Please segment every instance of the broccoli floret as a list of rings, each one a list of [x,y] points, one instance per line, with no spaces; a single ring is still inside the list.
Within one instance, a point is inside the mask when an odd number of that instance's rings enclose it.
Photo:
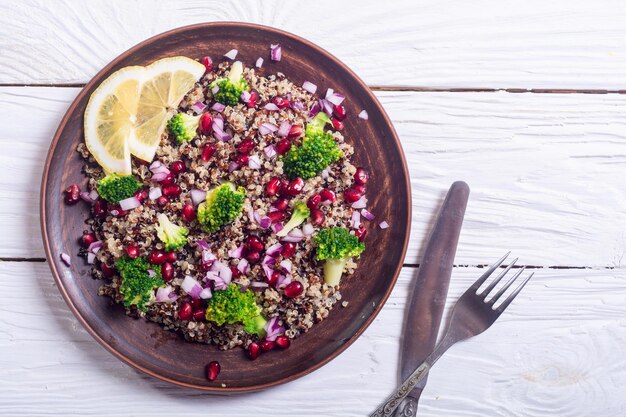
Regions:
[[[123,200],[132,196],[141,188],[141,183],[136,180],[132,175],[121,176],[116,174],[110,174],[98,181],[97,190],[100,196],[107,201],[114,203],[118,203],[121,200]]]
[[[197,216],[199,222],[203,229],[208,232],[213,232],[218,230],[223,226],[232,222],[238,217],[241,212],[245,198],[245,191],[243,187],[236,188],[234,184],[228,182],[221,185],[208,192],[206,200],[199,205]]]
[[[126,307],[134,305],[142,311],[146,311],[146,305],[154,299],[154,289],[165,286],[165,284],[162,278],[160,268],[154,266],[144,259],[140,258],[133,259],[125,257],[116,260],[115,265],[122,278],[122,282],[120,288],[120,292],[123,297],[123,302]]]
[[[299,201],[295,203],[294,208],[292,215],[290,219],[284,226],[276,235],[279,237],[283,237],[287,235],[290,231],[298,226],[305,221],[305,219],[309,217],[310,211],[305,202]]]
[[[157,217],[159,223],[156,227],[158,237],[165,245],[165,250],[169,251],[181,249],[187,242],[188,230],[184,227],[176,225],[169,220],[165,214],[159,213]]]
[[[326,120],[330,120],[326,114],[321,112],[308,123],[301,146],[292,146],[290,150],[286,153],[283,159],[283,169],[286,175],[291,179],[299,177],[305,179],[311,178],[323,171],[326,167],[340,159],[344,154],[339,148],[331,132],[325,132],[323,129],[326,123]]]
[[[184,113],[177,113],[168,121],[167,126],[170,133],[175,139],[177,143],[181,144],[191,140],[197,136],[197,130],[199,125],[200,115],[195,116]]]
[[[237,104],[243,91],[248,89],[248,85],[243,75],[243,64],[239,61],[237,61],[232,64],[228,77],[224,79],[218,79],[211,83],[210,88],[218,86],[219,90],[215,93],[213,95],[214,100],[225,105],[233,106]]]
[[[248,333],[255,334],[262,338],[265,332],[264,328],[267,320],[261,315],[261,309],[256,303],[253,293],[248,289],[242,293],[236,284],[232,283],[225,290],[215,291],[211,299],[209,299],[206,311],[206,319],[214,322],[218,325],[240,323],[244,324],[244,330]]]
[[[358,238],[350,233],[347,228],[339,227],[334,227],[321,230],[314,238],[316,245],[316,259],[319,261],[325,261],[324,266],[324,279],[327,284],[332,285],[338,285],[346,264],[351,257],[358,256],[362,253],[365,248],[364,244],[358,241]]]

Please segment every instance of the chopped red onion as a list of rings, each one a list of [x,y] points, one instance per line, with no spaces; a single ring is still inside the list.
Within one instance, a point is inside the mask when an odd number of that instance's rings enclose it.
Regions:
[[[290,283],[292,282],[291,276],[289,275],[284,275],[280,274],[277,283],[277,288],[281,289],[285,287]]]
[[[86,202],[93,205],[97,201],[98,197],[97,192],[96,193],[96,198],[92,198],[92,196],[90,192],[86,191],[82,191],[80,194],[81,199]]]
[[[263,107],[265,110],[272,111],[278,111],[279,109],[277,105],[273,103],[268,103]]]
[[[270,279],[274,271],[272,267],[271,266],[266,264],[262,264],[262,267],[267,278],[268,279]]]
[[[262,265],[274,266],[276,262],[276,261],[273,257],[266,254],[262,262]]]
[[[269,145],[264,148],[265,155],[270,159],[276,156],[278,154],[274,145]]]
[[[212,293],[210,289],[210,288],[206,287],[208,288],[203,288],[199,295],[200,299],[208,299],[212,298]]]
[[[154,187],[150,189],[148,195],[150,200],[155,200],[160,197],[162,196],[162,191],[160,187]]]
[[[262,135],[266,135],[277,131],[278,127],[276,125],[269,123],[264,123],[260,125],[258,129],[259,131]]]
[[[279,232],[284,228],[283,224],[279,223],[275,223],[273,224],[272,224],[271,228],[274,233],[278,233]]]
[[[220,113],[224,111],[225,107],[225,105],[221,103],[217,102],[211,106],[211,109]]]
[[[211,269],[214,270],[218,273],[219,277],[223,279],[226,284],[230,283],[232,279],[232,272],[230,268],[226,265],[218,261],[216,261]]]
[[[301,241],[306,237],[303,232],[299,229],[295,228],[288,233],[287,236],[281,238],[282,241],[291,242],[296,243]]]
[[[285,333],[285,328],[279,324],[279,319],[277,316],[272,318],[266,323],[265,328],[266,334],[265,339],[269,341],[275,341],[277,337]]]
[[[254,281],[250,283],[250,287],[255,288],[267,288],[269,285],[265,282]]]
[[[266,229],[270,227],[271,225],[271,218],[268,217],[268,216],[264,216],[260,218],[258,223],[261,228]]]
[[[351,207],[357,209],[362,209],[366,207],[367,205],[367,198],[364,196],[363,195],[360,199],[355,202],[351,204]]]
[[[88,247],[88,252],[95,254],[102,248],[103,244],[104,243],[100,240],[99,240],[92,242]]]
[[[329,99],[332,95],[334,92],[335,91],[331,88],[328,88],[327,90],[324,98],[327,99]]]
[[[210,271],[206,273],[206,279],[214,282],[214,289],[217,290],[225,290],[228,286],[229,282],[228,284],[224,279],[219,276],[217,272],[213,271]]]
[[[90,252],[88,253],[87,254],[87,262],[88,264],[92,264],[94,263],[96,258],[96,254],[91,252]]]
[[[389,225],[386,221],[383,221],[379,223],[379,227],[382,229],[386,229],[390,226]]]
[[[312,224],[310,223],[305,223],[307,224],[303,225],[302,230],[303,234],[307,237],[310,237],[314,232],[314,228]]]
[[[203,112],[206,108],[207,107],[203,102],[199,101],[198,101],[191,106],[192,110],[199,114]]]
[[[234,249],[229,250],[228,253],[229,257],[237,259],[239,259],[243,256],[243,252],[244,246],[243,244]]]
[[[259,157],[257,155],[253,155],[249,157],[248,166],[249,168],[254,169],[260,169],[262,165],[261,166],[261,161]]]
[[[163,173],[168,174],[170,173],[169,169],[159,161],[157,160],[152,163],[149,168],[152,173],[155,174]]]
[[[358,115],[358,117],[364,120],[368,120],[368,112],[366,110],[362,110]]]
[[[196,206],[200,204],[202,202],[206,200],[207,192],[203,190],[196,189],[192,189],[190,192],[192,203]]]
[[[203,289],[196,279],[188,275],[187,274],[182,282],[181,287],[185,292],[195,299],[199,298],[199,296]]]
[[[169,285],[165,287],[159,287],[157,290],[155,300],[157,302],[172,302],[172,299],[170,298],[170,294],[172,294],[173,288]]]
[[[292,264],[291,260],[287,259],[283,259],[280,263],[280,266],[285,272],[290,273],[291,273],[292,269]]]
[[[140,200],[137,197],[133,196],[126,199],[120,200],[119,203],[121,209],[125,211],[131,210],[135,208],[140,207],[142,204]]]
[[[167,173],[163,173],[164,172],[160,173],[154,174],[151,176],[151,180],[155,182],[160,182],[166,179],[169,174]]]
[[[329,177],[329,170],[330,169],[326,168],[322,171],[321,175],[323,179],[325,179]]]
[[[350,228],[357,229],[360,227],[361,223],[361,216],[359,212],[359,211],[354,210],[351,216],[350,223]]]
[[[152,277],[156,276],[156,272],[152,269],[147,269],[147,272],[150,277]]]
[[[317,86],[309,81],[304,81],[302,88],[306,91],[314,95],[317,89]]]
[[[256,62],[255,65],[257,68],[261,68],[263,64],[264,60],[262,57],[259,57]]]
[[[297,110],[301,111],[305,109],[304,104],[299,101],[294,101],[290,103],[291,108]]]
[[[231,172],[232,172],[238,169],[240,165],[235,162],[231,161],[229,164],[228,171]]]
[[[319,103],[320,102],[315,102],[311,108],[309,112],[309,117],[314,117],[321,111],[321,107]]]
[[[333,111],[333,105],[328,100],[324,99],[320,99],[320,105],[323,109],[326,114],[330,117],[332,117]]]
[[[278,130],[277,131],[277,135],[280,137],[287,137],[289,133],[292,126],[291,124],[285,121],[282,121],[280,125]]]
[[[371,221],[375,219],[375,215],[368,211],[368,210],[364,208],[361,210],[361,214],[366,220]]]
[[[271,55],[271,60],[276,61],[280,61],[282,56],[282,49],[280,45],[278,44],[271,44],[270,49],[271,50],[270,57]]]
[[[280,252],[282,248],[282,245],[279,243],[275,243],[266,249],[266,255],[272,257],[277,256]]]
[[[231,49],[231,50],[224,54],[224,56],[232,60],[234,60],[236,57],[238,53],[238,50],[236,49]]]
[[[229,141],[232,137],[220,128],[217,127],[214,122],[213,127],[213,136],[218,140],[225,142]]]
[[[329,98],[327,95],[326,99],[331,103],[336,106],[340,105],[344,100],[345,98],[345,96],[339,93],[332,93]]]
[[[238,271],[245,275],[248,270],[249,264],[248,260],[244,258],[245,259],[240,259],[237,265],[237,267]]]
[[[212,94],[216,94],[219,90],[219,86],[218,85],[214,85],[211,89]]]
[[[71,265],[71,259],[69,255],[65,253],[61,253],[60,256],[61,259],[66,266],[70,267]]]
[[[206,270],[212,268],[217,259],[217,258],[208,248],[204,249],[203,247],[202,251],[201,266]]]
[[[251,93],[245,90],[243,90],[240,96],[241,100],[246,103],[250,100],[251,96]]]
[[[90,190],[89,196],[94,202],[99,199],[99,193],[95,189],[91,191]]]
[[[195,241],[196,244],[200,249],[209,251],[210,249],[210,248],[208,244],[205,240],[201,239]]]
[[[212,127],[214,129],[218,128],[216,129],[224,130],[224,120],[222,115],[220,114],[218,114],[213,118]]]

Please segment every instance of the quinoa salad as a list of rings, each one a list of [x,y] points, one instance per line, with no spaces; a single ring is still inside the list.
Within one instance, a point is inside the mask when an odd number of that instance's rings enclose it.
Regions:
[[[91,266],[93,278],[103,281],[98,294],[111,299],[114,308],[125,308],[126,315],[159,323],[164,329],[180,333],[188,341],[214,345],[223,350],[240,347],[251,360],[272,349],[287,349],[292,341],[329,316],[330,309],[348,306],[349,300],[342,299],[341,286],[352,279],[365,248],[367,231],[373,227],[387,228],[387,222],[374,223],[374,215],[367,210],[368,168],[351,164],[352,155],[359,152],[342,133],[347,115],[343,95],[330,89],[318,96],[317,86],[309,81],[296,85],[280,72],[268,73],[261,58],[250,66],[236,60],[237,51],[232,50],[219,65],[206,57],[192,65],[204,67],[172,108],[167,108],[151,159],[137,157],[131,142],[127,171],[104,169],[100,150],[88,141],[76,147],[84,162],[85,182],[71,185],[63,191],[66,204],[90,204],[91,214],[79,239],[82,247],[78,253],[60,256],[67,265],[78,255]],[[214,380],[219,372],[218,362],[207,365],[207,378]],[[271,45],[270,60],[281,60],[280,45]],[[142,120],[141,99],[132,120]],[[362,111],[357,122],[367,123],[367,113]]]

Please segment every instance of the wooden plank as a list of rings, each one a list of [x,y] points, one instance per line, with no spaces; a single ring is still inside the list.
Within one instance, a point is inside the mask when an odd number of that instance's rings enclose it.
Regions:
[[[368,415],[396,385],[399,341],[408,285],[417,271],[411,267],[404,269],[387,305],[364,335],[342,355],[318,371],[291,383],[260,393],[240,395],[235,398],[216,396],[176,388],[141,375],[117,360],[94,341],[71,314],[55,286],[45,263],[0,263],[0,292],[13,295],[4,299],[0,319],[0,393],[0,415],[72,416],[101,415],[165,416],[203,414],[209,406],[211,415],[336,416]],[[452,415],[461,417],[504,416],[542,417],[548,415],[624,415],[626,400],[622,394],[626,383],[626,362],[622,354],[626,336],[623,307],[626,296],[626,269],[610,270],[541,270],[496,324],[481,336],[453,347],[434,368],[420,404],[420,416]],[[483,270],[476,268],[455,268],[450,287],[448,310],[451,304]]]
[[[626,65],[626,47],[623,24],[626,14],[623,1],[607,0],[599,7],[595,2],[563,0],[548,2],[537,0],[513,3],[494,0],[463,1],[413,0],[395,0],[392,6],[384,2],[319,0],[315,2],[236,0],[205,1],[201,0],[176,1],[92,2],[65,0],[47,2],[29,1],[0,3],[0,46],[3,58],[0,62],[0,83],[24,84],[37,83],[84,83],[104,65],[126,49],[151,36],[176,27],[200,22],[229,20],[259,23],[293,32],[322,46],[345,62],[370,85],[448,88],[624,89],[623,69]]]
[[[524,264],[547,266],[622,266],[626,245],[626,235],[618,225],[626,224],[626,192],[622,180],[626,167],[626,143],[623,113],[626,97],[618,95],[547,95],[492,93],[431,93],[377,92],[378,96],[391,116],[404,145],[412,180],[414,210],[411,242],[405,262],[412,264],[420,262],[419,250],[433,220],[433,213],[441,202],[447,188],[454,180],[463,179],[469,183],[472,191],[457,255],[457,264],[486,264],[508,249],[514,250]],[[0,199],[3,208],[0,218],[0,257],[43,257],[38,221],[38,189],[42,166],[53,133],[65,110],[79,90],[74,88],[0,88],[0,126]]]

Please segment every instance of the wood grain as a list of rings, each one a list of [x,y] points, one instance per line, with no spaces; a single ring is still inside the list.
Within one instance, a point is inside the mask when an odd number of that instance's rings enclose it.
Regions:
[[[208,21],[241,21],[265,24],[296,33],[323,47],[341,59],[371,85],[390,86],[453,88],[590,89],[625,90],[623,73],[626,62],[626,44],[623,40],[623,23],[626,17],[626,8],[622,0],[605,0],[600,8],[593,2],[578,0],[503,2],[496,0],[480,0],[469,2],[461,0],[397,0],[391,5],[378,1],[320,1],[204,0],[149,0],[106,2],[83,2],[72,0],[49,2],[28,0],[18,2],[0,1],[0,83],[24,84],[35,83],[84,83],[113,58],[135,44],[153,35],[179,26]]]

